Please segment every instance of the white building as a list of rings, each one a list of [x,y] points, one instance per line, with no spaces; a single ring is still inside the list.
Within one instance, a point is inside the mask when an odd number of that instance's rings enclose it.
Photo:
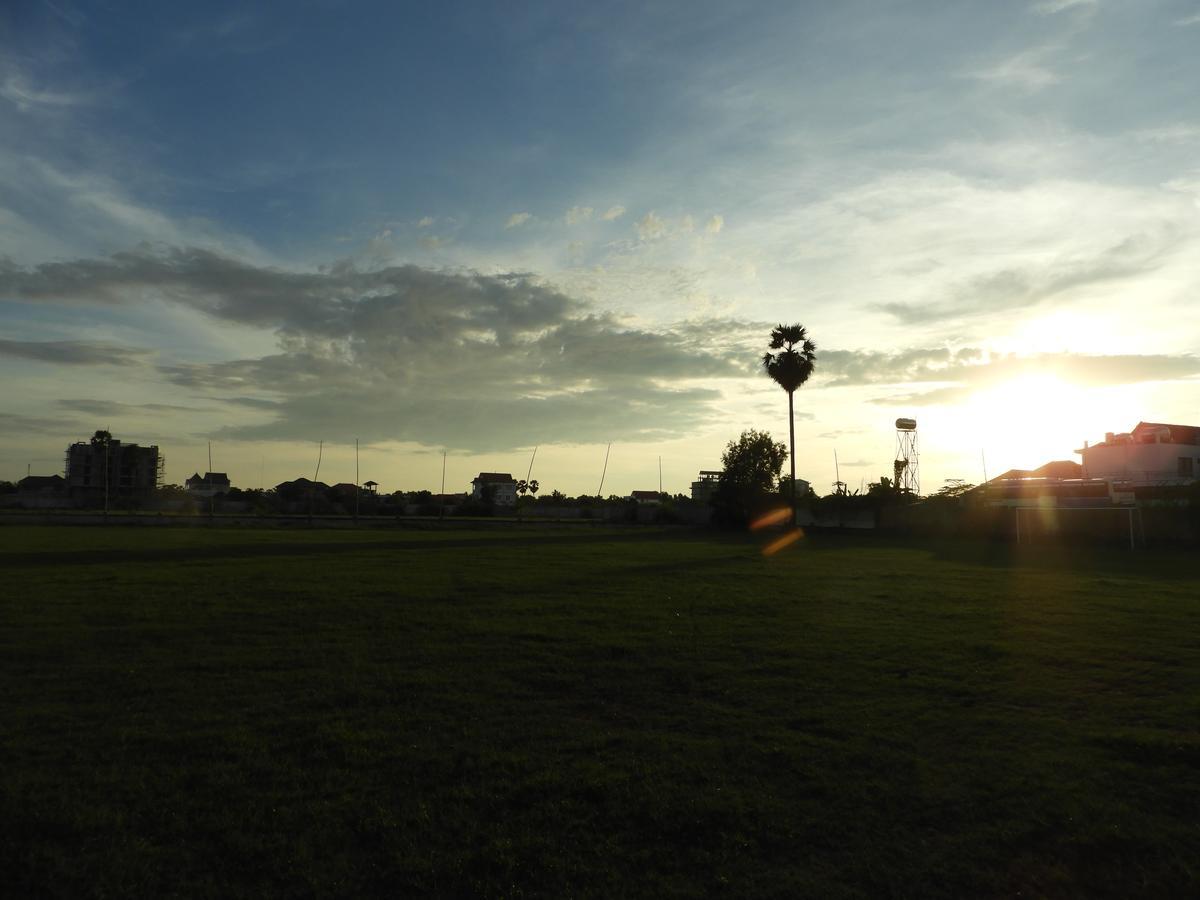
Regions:
[[[484,499],[485,488],[490,490],[492,502],[497,506],[515,506],[517,495],[516,491],[517,483],[510,473],[493,473],[483,472],[472,481],[473,488],[471,497],[478,500]]]
[[[185,481],[185,489],[194,496],[201,497],[205,499],[230,493],[231,483],[226,473],[206,472],[203,477],[196,473]]]
[[[1107,433],[1102,443],[1086,445],[1076,452],[1082,454],[1083,478],[1098,478],[1138,484],[1159,484],[1186,483],[1200,478],[1200,427],[1141,422],[1129,433]]]

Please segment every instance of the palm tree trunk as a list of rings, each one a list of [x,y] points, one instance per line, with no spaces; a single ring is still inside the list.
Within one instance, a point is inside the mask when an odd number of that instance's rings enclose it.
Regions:
[[[797,522],[796,497],[795,492],[795,447],[793,401],[793,393],[788,391],[789,405],[789,425],[790,447],[790,488],[791,510],[791,522],[794,528]]]

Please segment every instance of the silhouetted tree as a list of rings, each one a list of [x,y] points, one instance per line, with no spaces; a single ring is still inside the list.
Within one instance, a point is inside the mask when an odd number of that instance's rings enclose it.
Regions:
[[[729,442],[722,456],[723,469],[718,481],[718,488],[713,497],[714,519],[720,525],[740,525],[769,503],[777,485],[780,471],[787,458],[787,447],[767,433],[750,429],[742,433],[738,440]]]
[[[790,492],[793,523],[795,519],[795,449],[793,395],[811,376],[815,367],[816,345],[808,336],[805,327],[799,324],[789,325],[779,324],[771,333],[770,349],[778,352],[766,352],[761,361],[766,373],[788,393],[790,453]]]

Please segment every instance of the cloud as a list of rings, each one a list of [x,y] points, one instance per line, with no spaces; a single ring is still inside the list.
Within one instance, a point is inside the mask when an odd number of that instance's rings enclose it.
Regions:
[[[82,93],[50,90],[36,87],[19,73],[10,72],[0,84],[0,96],[14,104],[22,113],[41,108],[63,108],[80,105],[89,102],[89,96]]]
[[[1038,14],[1044,16],[1053,15],[1070,9],[1093,11],[1098,4],[1098,0],[1042,0],[1034,4],[1033,11]]]
[[[710,234],[717,234],[721,232],[724,224],[724,220],[723,216],[719,214],[715,214],[708,220],[705,231]]]
[[[667,223],[653,211],[650,211],[635,225],[640,239],[644,241],[657,240],[667,235]]]
[[[1178,27],[1189,27],[1200,24],[1200,12],[1175,20],[1174,24]]]
[[[101,416],[115,416],[149,413],[154,414],[176,412],[193,413],[207,411],[209,407],[157,403],[131,404],[113,401],[82,399],[63,399],[58,401],[58,406],[65,409],[90,415]]]
[[[1071,291],[1140,276],[1155,270],[1178,245],[1181,236],[1173,229],[1164,227],[1160,230],[1133,234],[1098,252],[1065,254],[1045,263],[1003,268],[972,276],[950,288],[945,296],[919,303],[880,303],[874,308],[889,313],[905,324],[931,323],[947,319],[1005,313],[1038,305]]]
[[[418,227],[424,228],[430,226],[434,223],[434,219],[429,216],[423,216],[417,223]]]
[[[9,434],[72,435],[78,431],[79,426],[75,421],[61,418],[37,417],[0,412],[0,433]]]
[[[602,214],[601,218],[605,221],[613,221],[623,216],[626,211],[626,207],[619,205],[614,205]]]
[[[147,350],[120,346],[101,342],[73,341],[19,341],[0,339],[0,356],[9,356],[57,364],[74,365],[101,365],[130,366],[144,364],[153,353]]]
[[[274,330],[280,351],[263,357],[207,362],[170,362],[158,368],[167,381],[265,414],[260,422],[227,427],[222,434],[239,439],[307,439],[340,433],[480,451],[514,448],[532,443],[657,440],[688,434],[710,421],[722,393],[710,380],[753,376],[757,359],[744,345],[749,324],[724,321],[687,321],[653,331],[637,328],[522,273],[490,275],[438,272],[406,264],[364,271],[344,262],[311,273],[262,267],[205,250],[145,247],[108,257],[0,269],[0,293],[33,302],[135,305],[152,299],[182,306],[226,322]]]
[[[595,210],[591,207],[574,206],[569,209],[565,215],[565,221],[567,225],[574,225],[590,221]]]
[[[1043,47],[1024,51],[1001,61],[993,65],[968,72],[967,77],[1008,87],[1014,87],[1030,92],[1034,92],[1059,82],[1059,75],[1043,63],[1042,59],[1052,48]]]
[[[1052,376],[1068,382],[1091,386],[1108,386],[1159,381],[1188,381],[1200,378],[1200,357],[1184,354],[1123,354],[1093,355],[1069,353],[1013,354],[992,354],[976,348],[914,348],[895,352],[828,350],[819,353],[817,385],[828,387],[879,385],[930,385],[926,389],[874,398],[868,402],[886,404],[902,402],[913,405],[953,404],[965,400],[975,391],[1027,376]]]
[[[522,226],[530,220],[533,216],[528,212],[519,212],[511,215],[505,225],[505,229],[509,229]]]

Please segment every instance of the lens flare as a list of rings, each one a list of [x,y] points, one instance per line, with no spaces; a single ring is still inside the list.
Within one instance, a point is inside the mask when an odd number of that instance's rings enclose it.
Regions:
[[[764,556],[771,556],[801,539],[804,535],[801,529],[797,528],[786,533],[769,544],[762,551]]]
[[[751,522],[749,527],[751,531],[758,531],[768,527],[786,522],[790,518],[791,514],[790,509],[784,508],[769,511]]]

